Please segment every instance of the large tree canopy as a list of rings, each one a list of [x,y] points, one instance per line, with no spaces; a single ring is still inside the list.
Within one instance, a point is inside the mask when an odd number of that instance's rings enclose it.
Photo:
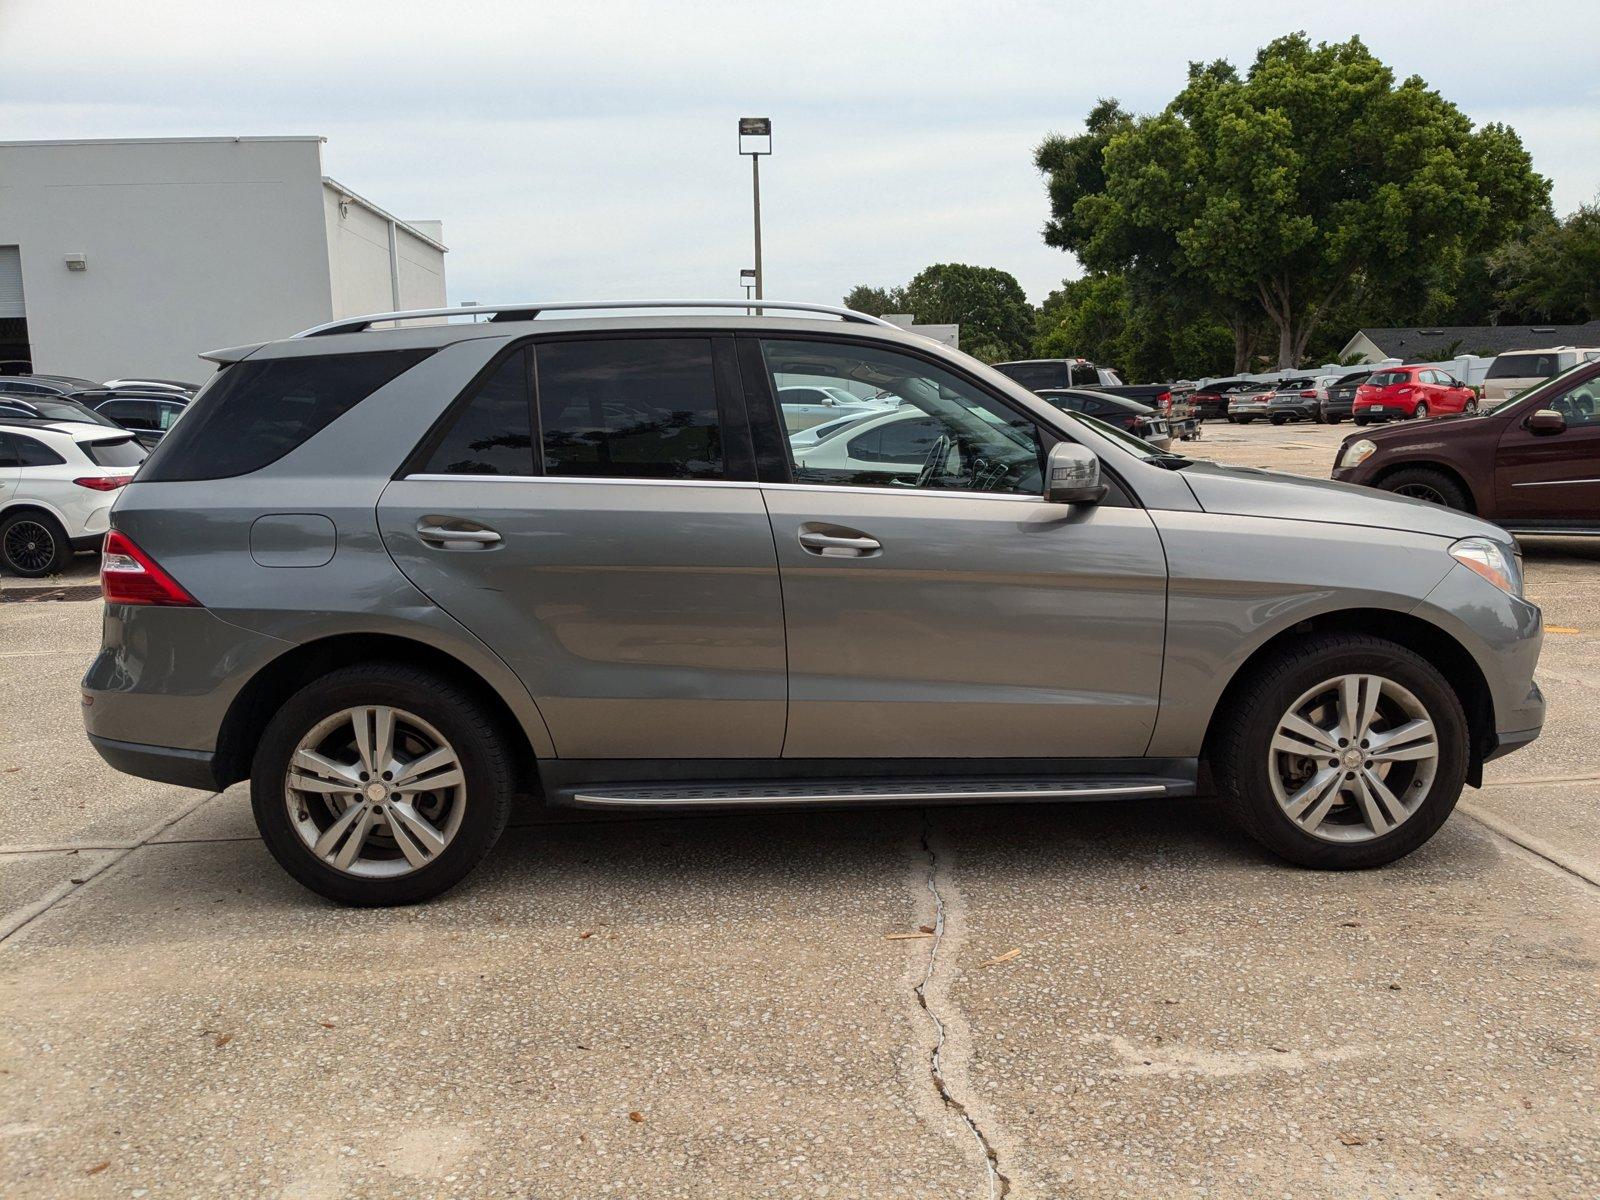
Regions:
[[[1183,308],[1200,302],[1243,335],[1249,312],[1264,316],[1276,333],[1278,365],[1297,366],[1319,324],[1333,307],[1355,296],[1384,307],[1425,302],[1432,291],[1453,280],[1466,256],[1491,248],[1548,205],[1548,189],[1513,131],[1496,123],[1479,128],[1416,76],[1401,81],[1358,40],[1316,45],[1297,33],[1263,47],[1245,76],[1225,61],[1191,65],[1188,84],[1162,113],[1131,119],[1109,100],[1095,106],[1084,136],[1047,139],[1035,159],[1048,176],[1052,213],[1045,240],[1074,252],[1089,270],[1123,273],[1133,288],[1166,292]]]
[[[904,288],[879,288],[860,284],[845,296],[845,305],[879,316],[886,312],[909,312],[921,324],[960,324],[963,349],[988,362],[1019,355],[1028,350],[1034,331],[1034,312],[1019,281],[1010,273],[994,268],[952,263],[931,265],[917,274]]]

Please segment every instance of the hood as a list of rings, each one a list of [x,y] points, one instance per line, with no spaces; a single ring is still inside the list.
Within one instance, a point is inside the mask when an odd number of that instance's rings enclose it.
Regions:
[[[1399,497],[1367,487],[1313,479],[1256,469],[1195,462],[1180,471],[1204,512],[1318,522],[1385,529],[1397,529],[1454,539],[1470,536],[1489,536],[1504,543],[1512,540],[1506,532],[1478,518],[1423,501]]]

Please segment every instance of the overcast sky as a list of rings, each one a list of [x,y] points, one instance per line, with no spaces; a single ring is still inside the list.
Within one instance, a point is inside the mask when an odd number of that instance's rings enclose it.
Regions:
[[[525,0],[521,3],[291,0],[0,0],[0,138],[324,134],[324,171],[402,217],[444,221],[450,301],[738,295],[738,270],[751,264],[749,160],[736,155],[736,117],[772,116],[775,154],[761,163],[768,297],[836,302],[853,283],[900,284],[930,262],[963,261],[1012,271],[1035,301],[1079,268],[1038,236],[1048,208],[1031,150],[1048,131],[1074,132],[1097,97],[1114,96],[1139,113],[1161,108],[1182,85],[1187,62],[1224,57],[1245,65],[1260,44],[1299,27],[1321,41],[1359,35],[1401,74],[1418,73],[1477,121],[1507,121],[1519,131],[1563,214],[1600,193],[1600,3],[1257,3],[1247,0],[1081,4],[1013,0],[689,3],[685,0]]]

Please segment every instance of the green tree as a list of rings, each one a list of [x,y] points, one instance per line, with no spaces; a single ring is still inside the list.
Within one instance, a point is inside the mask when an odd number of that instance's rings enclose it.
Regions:
[[[903,290],[907,308],[921,324],[960,324],[962,345],[970,352],[980,347],[999,357],[1013,357],[1026,352],[1034,333],[1034,312],[1019,282],[1010,273],[994,268],[952,263],[931,265],[917,274]]]
[[[1118,369],[1131,382],[1210,376],[1226,372],[1232,359],[1232,335],[1226,326],[1210,316],[1184,317],[1157,298],[1141,297],[1120,274],[1100,274],[1069,281],[1045,302],[1054,322],[1044,326],[1035,342],[1035,353],[1043,357],[1081,356]]]
[[[1401,81],[1358,40],[1314,45],[1299,32],[1266,45],[1243,76],[1229,63],[1191,64],[1188,84],[1162,113],[1121,123],[1104,142],[1102,187],[1095,188],[1089,173],[1050,169],[1058,153],[1047,140],[1035,158],[1049,172],[1052,218],[1045,239],[1073,251],[1090,270],[1126,272],[1134,285],[1168,290],[1182,307],[1199,302],[1231,326],[1240,345],[1247,337],[1245,314],[1264,319],[1275,335],[1277,365],[1296,367],[1329,310],[1354,297],[1385,308],[1422,308],[1458,277],[1468,256],[1493,247],[1548,204],[1548,189],[1512,129],[1495,123],[1476,129],[1467,117],[1416,76]]]
[[[881,317],[888,314],[898,314],[908,312],[905,289],[900,287],[885,288],[862,284],[854,287],[843,298],[844,307],[870,315]]]
[[[1543,223],[1524,238],[1508,243],[1489,256],[1489,270],[1495,281],[1501,313],[1515,320],[1580,323],[1600,317],[1600,203],[1581,206],[1564,221]]]

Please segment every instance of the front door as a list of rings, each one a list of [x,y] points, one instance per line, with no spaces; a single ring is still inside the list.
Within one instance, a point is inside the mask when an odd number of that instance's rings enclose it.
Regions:
[[[754,473],[738,390],[718,377],[733,370],[731,340],[705,337],[608,337],[543,341],[513,350],[451,412],[380,502],[379,520],[388,549],[417,588],[493,648],[528,684],[562,759],[777,757],[783,739],[786,690],[781,596],[771,531]]]
[[[1495,462],[1496,505],[1503,519],[1514,523],[1553,522],[1558,526],[1567,523],[1600,524],[1600,376],[1593,376],[1539,402],[1541,407],[1561,413],[1567,425],[1563,433],[1536,434],[1526,428],[1526,419],[1534,410],[1527,407],[1513,415],[1502,435]]]
[[[782,577],[790,683],[785,758],[997,758],[1142,756],[1156,719],[1163,649],[1166,567],[1159,537],[1146,513],[1116,492],[1100,507],[1049,505],[1041,499],[1042,455],[1053,434],[979,385],[930,359],[863,343],[796,337],[761,340],[759,353],[742,353],[753,424],[781,428],[774,397],[790,378],[826,376],[881,388],[902,397],[895,413],[838,435],[865,441],[826,458],[793,452],[764,490]]]

